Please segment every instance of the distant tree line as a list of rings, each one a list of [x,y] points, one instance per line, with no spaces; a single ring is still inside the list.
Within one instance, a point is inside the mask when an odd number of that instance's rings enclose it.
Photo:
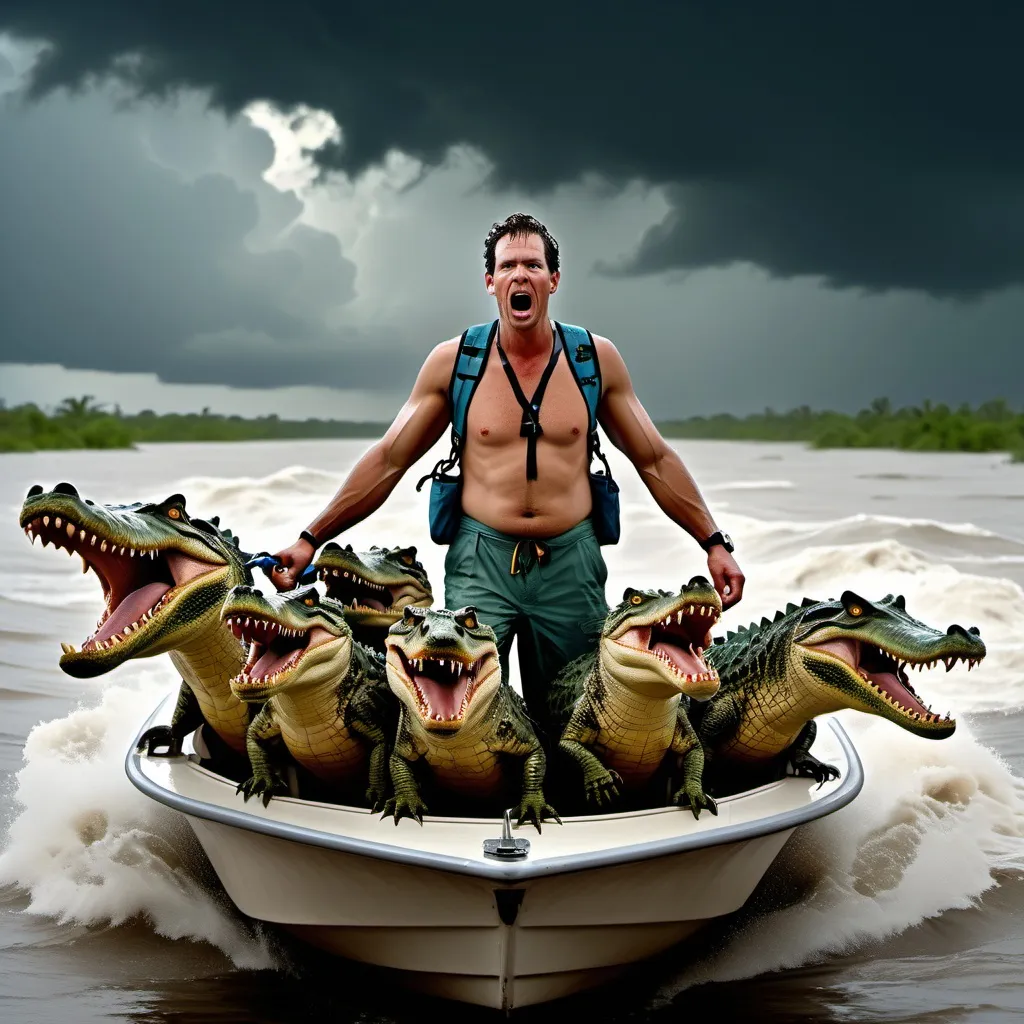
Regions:
[[[334,438],[379,438],[387,428],[388,423],[327,420],[311,418],[304,420],[282,420],[275,414],[253,418],[219,415],[205,408],[201,413],[158,414],[149,409],[136,414],[124,414],[118,406],[111,410],[95,403],[92,396],[66,398],[50,414],[32,403],[9,408],[0,405],[0,451],[32,451],[46,449],[128,449],[140,442],[178,442]]]
[[[1024,461],[1024,413],[1015,411],[1001,398],[973,407],[965,404],[956,408],[928,402],[895,410],[887,398],[879,398],[855,415],[813,410],[807,405],[781,413],[771,409],[741,417],[725,414],[658,422],[665,437],[680,438],[803,442],[817,448],[890,448],[925,451],[1010,452],[1017,461]],[[284,420],[273,414],[254,418],[220,415],[205,409],[199,413],[159,415],[150,410],[131,415],[96,404],[91,396],[66,399],[50,413],[31,403],[9,408],[0,403],[0,451],[32,451],[44,449],[129,448],[140,442],[176,442],[335,438],[379,438],[388,423],[314,419]]]

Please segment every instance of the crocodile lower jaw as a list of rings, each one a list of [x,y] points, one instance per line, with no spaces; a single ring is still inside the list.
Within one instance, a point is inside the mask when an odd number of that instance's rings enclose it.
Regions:
[[[216,567],[164,592],[154,604],[139,615],[136,620],[105,636],[96,639],[113,613],[109,611],[97,624],[97,629],[83,644],[80,650],[70,643],[61,643],[63,654],[59,661],[60,668],[71,676],[83,678],[103,673],[130,659],[144,655],[157,643],[159,652],[174,649],[179,635],[167,629],[168,621],[187,598],[197,590],[222,583],[226,588],[230,567]],[[183,624],[178,632],[184,642],[196,640],[202,615]],[[215,607],[211,606],[210,612],[215,614]]]

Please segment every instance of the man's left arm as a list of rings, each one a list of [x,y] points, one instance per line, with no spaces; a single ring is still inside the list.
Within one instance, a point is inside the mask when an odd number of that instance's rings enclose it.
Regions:
[[[686,530],[699,544],[719,531],[694,480],[678,455],[660,434],[636,395],[623,359],[611,341],[594,336],[604,384],[598,412],[599,421],[612,443],[630,459],[655,500],[668,517]],[[725,546],[717,544],[708,551],[708,568],[725,608],[735,605],[742,597],[744,576],[737,563]]]

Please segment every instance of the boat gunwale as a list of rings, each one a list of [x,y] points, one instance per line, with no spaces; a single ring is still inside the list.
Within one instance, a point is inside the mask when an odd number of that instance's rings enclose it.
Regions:
[[[750,840],[791,829],[826,816],[848,805],[860,792],[864,783],[864,769],[852,741],[839,721],[828,720],[846,759],[847,773],[834,790],[819,799],[791,809],[749,821],[695,833],[579,854],[513,862],[487,862],[345,836],[253,815],[247,811],[192,798],[167,789],[146,775],[141,766],[142,753],[137,750],[138,737],[151,725],[166,702],[164,698],[142,726],[125,757],[126,776],[139,791],[162,805],[190,816],[289,841],[387,861],[505,883],[512,883],[659,858],[695,850]],[[740,799],[766,787],[759,787],[731,797]],[[216,778],[225,778],[209,771]]]

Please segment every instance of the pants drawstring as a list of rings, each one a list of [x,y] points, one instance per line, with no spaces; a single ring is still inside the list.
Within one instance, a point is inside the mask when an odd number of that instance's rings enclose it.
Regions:
[[[510,561],[510,575],[516,575],[522,572],[525,576],[533,564],[544,566],[550,559],[550,550],[547,544],[541,541],[531,540],[521,540],[516,542]]]

